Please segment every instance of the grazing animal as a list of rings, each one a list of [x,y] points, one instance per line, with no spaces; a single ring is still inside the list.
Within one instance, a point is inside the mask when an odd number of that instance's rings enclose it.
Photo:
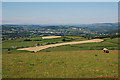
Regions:
[[[108,49],[106,52],[107,53],[109,53]]]
[[[106,48],[105,48],[102,50],[106,53],[109,53],[109,50]]]
[[[95,56],[97,56],[96,54]]]

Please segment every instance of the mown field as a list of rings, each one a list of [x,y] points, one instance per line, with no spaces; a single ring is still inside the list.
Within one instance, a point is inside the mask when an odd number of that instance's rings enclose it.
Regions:
[[[16,46],[18,48],[32,47],[36,45],[35,44],[39,43],[40,44],[47,44],[45,43],[50,44],[63,43],[64,41],[61,40],[65,39],[63,37],[54,39],[46,39],[38,41],[34,41],[37,40],[41,39],[41,37],[38,38],[39,37],[34,38],[28,38],[32,40],[33,41],[24,41],[24,39],[12,40],[10,40],[2,42],[2,53],[4,54],[8,53],[8,49],[10,48],[11,49],[10,52],[13,53],[31,53],[27,51],[21,51],[14,49],[12,49],[12,46]],[[64,42],[76,41],[86,40],[86,38],[78,37],[72,37],[72,40],[70,36],[70,38],[68,37],[66,37],[66,40],[69,40],[67,41]]]
[[[119,50],[118,43],[118,38],[111,39],[109,38],[104,38],[105,41],[100,43],[87,43],[83,44],[67,45],[62,46],[51,48],[49,48],[38,52],[43,52],[58,51],[68,51],[83,50],[102,50],[103,48],[107,48],[111,50]],[[19,48],[32,47],[36,44],[38,43],[41,44],[47,44],[45,43],[49,44],[48,43],[50,44],[63,43],[64,41],[61,40],[65,39],[63,37],[61,38],[51,39],[47,39],[39,41],[24,41],[23,39],[15,40],[4,41],[2,44],[2,53],[4,54],[8,53],[8,49],[10,48],[11,49],[10,52],[13,53],[32,53],[28,51],[19,51],[21,50],[12,49],[12,46],[16,46],[17,48],[17,49]],[[85,38],[77,37],[70,37],[69,36],[68,41],[66,41],[64,42],[79,41],[88,40]],[[72,38],[72,40],[70,39]]]
[[[3,54],[3,78],[86,78],[99,77],[114,76],[118,75],[118,50],[110,50],[110,52],[109,54],[105,54],[102,50],[82,50],[78,51],[62,51],[48,52],[34,53],[30,53],[12,54]]]
[[[38,52],[48,52],[53,51],[51,52],[56,51],[71,51],[76,50],[74,51],[85,50],[102,50],[104,48],[108,48],[110,50],[120,50],[119,46],[118,48],[119,42],[119,38],[109,39],[111,38],[105,38],[103,39],[104,41],[100,43],[87,43],[81,44],[67,45],[61,46],[50,48],[40,51]]]

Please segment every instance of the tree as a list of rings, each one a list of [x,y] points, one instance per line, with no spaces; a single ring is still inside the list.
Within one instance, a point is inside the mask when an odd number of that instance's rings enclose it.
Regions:
[[[8,50],[8,54],[12,53],[10,52],[11,50],[9,47]]]
[[[39,42],[38,44],[37,42],[37,46],[40,46]]]
[[[65,42],[67,40],[65,38],[61,40]]]
[[[27,39],[23,40],[26,41],[31,41],[33,40]]]

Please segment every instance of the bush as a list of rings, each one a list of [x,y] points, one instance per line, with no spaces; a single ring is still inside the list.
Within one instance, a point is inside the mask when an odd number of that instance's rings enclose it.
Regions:
[[[61,40],[65,42],[67,40],[65,38]]]
[[[35,41],[43,41],[41,40],[32,40]]]
[[[51,51],[47,51],[45,52],[49,52]]]
[[[23,40],[26,41],[31,41],[33,40],[27,39]]]
[[[95,48],[91,47],[90,46],[90,50],[95,50]]]

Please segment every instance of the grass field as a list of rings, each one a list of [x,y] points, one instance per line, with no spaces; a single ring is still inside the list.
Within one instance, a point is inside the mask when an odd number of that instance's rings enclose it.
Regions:
[[[53,44],[41,46],[36,46],[34,47],[22,48],[16,50],[21,50],[32,51],[37,52],[48,48],[60,46],[67,45],[72,45],[77,44],[90,43],[98,43],[99,41],[99,43],[105,40],[99,39],[91,39],[91,40],[77,41],[68,42],[60,43]]]
[[[4,54],[2,55],[3,59],[3,74],[3,78],[83,78],[100,77],[111,76],[118,75],[118,50],[110,50],[110,52],[109,54],[105,54],[102,50],[81,50],[77,51],[59,51],[49,52],[31,53],[11,54]]]
[[[12,40],[10,40],[2,42],[2,53],[4,54],[8,53],[8,49],[12,47],[12,46],[16,46],[17,48],[21,48],[32,47],[36,44],[38,43],[41,44],[49,43],[52,44],[59,43],[63,43],[62,39],[65,39],[62,37],[60,38],[51,39],[47,39],[40,41],[24,41],[24,39]],[[21,51],[14,49],[13,50],[12,48],[11,53],[31,53],[28,51]],[[79,37],[78,39],[74,39],[74,37],[72,41],[77,41],[86,40],[86,38],[83,38]],[[37,37],[35,38],[29,38],[32,40],[40,39]],[[70,41],[65,41],[68,42]],[[70,38],[71,38],[71,37],[70,36]]]
[[[47,43],[55,44],[56,42],[59,43],[63,43],[62,39],[64,39],[62,36],[61,38],[51,39],[47,39],[39,41],[24,41],[24,39],[14,40],[10,40],[2,42],[2,57],[3,63],[2,61],[3,78],[86,78],[99,77],[114,76],[118,75],[118,49],[119,51],[118,42],[118,38],[111,39],[109,38],[104,38],[104,41],[100,43],[86,43],[82,44],[66,45],[55,47],[50,48],[39,51],[37,53],[33,53],[29,51],[21,51],[14,49],[10,50],[11,54],[8,54],[8,49],[12,47],[10,46],[17,46],[17,48],[31,47],[38,43],[42,44]],[[72,41],[79,41],[88,40],[85,38],[75,37],[71,37],[67,36],[66,39],[72,38]],[[109,54],[105,54],[102,50],[103,48],[107,48],[111,51],[110,52]],[[39,38],[32,38],[34,40]],[[67,41],[65,42],[69,42],[71,41]]]
[[[111,39],[109,38],[104,38],[105,41],[100,43],[89,43],[83,44],[67,45],[62,46],[51,48],[49,48],[38,52],[48,52],[52,51],[50,52],[57,51],[73,51],[77,50],[75,51],[80,50],[102,50],[103,48],[107,48],[111,50],[120,50],[118,46],[118,38]],[[52,39],[48,39],[40,41],[23,41],[22,39],[18,40],[14,40],[4,41],[2,44],[2,53],[4,54],[8,53],[8,49],[12,47],[10,46],[17,46],[17,48],[33,47],[35,43],[36,44],[38,43],[42,44],[47,43],[53,43],[51,44],[56,43],[54,44],[59,43],[63,43],[62,39],[63,39],[63,37],[61,38]],[[73,41],[80,41],[87,40],[86,38],[76,37],[70,37],[68,38],[73,38],[72,42]],[[21,51],[14,49],[13,50],[12,48],[11,53],[32,53],[28,51]]]
[[[67,45],[61,46],[50,48],[40,51],[38,52],[47,52],[60,51],[73,51],[86,50],[102,50],[104,48],[108,48],[110,50],[120,50],[118,46],[119,43],[118,38],[111,39],[109,38],[104,38],[105,41],[104,41],[100,43],[87,43],[81,44]]]

